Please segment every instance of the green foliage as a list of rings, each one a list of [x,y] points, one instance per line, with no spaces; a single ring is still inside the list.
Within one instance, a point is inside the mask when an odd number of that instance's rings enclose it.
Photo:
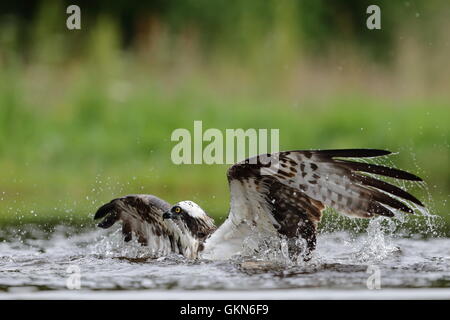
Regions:
[[[329,6],[345,12],[349,7],[341,3],[332,5],[327,1],[302,1],[298,2],[256,1],[217,1],[214,8],[207,5],[208,1],[177,1],[176,8],[160,12],[161,22],[133,46],[125,50],[121,48],[121,27],[108,14],[95,21],[89,19],[83,31],[61,31],[58,14],[63,6],[54,2],[48,3],[32,23],[36,27],[26,54],[21,51],[19,25],[15,19],[8,20],[0,32],[0,223],[48,222],[69,221],[87,224],[98,206],[114,197],[129,193],[153,193],[172,202],[187,199],[195,200],[220,222],[226,217],[228,206],[228,188],[225,176],[226,165],[174,165],[169,158],[174,143],[169,140],[175,128],[193,129],[193,120],[203,120],[203,128],[280,128],[280,149],[379,148],[400,152],[390,161],[421,176],[428,182],[428,188],[409,186],[437,213],[449,221],[447,203],[450,191],[449,120],[450,100],[445,88],[448,83],[448,67],[445,40],[437,37],[433,53],[428,52],[420,41],[402,50],[403,42],[394,42],[393,46],[398,48],[388,68],[360,55],[361,47],[358,36],[349,32],[347,44],[332,53],[321,51],[338,25]],[[432,88],[427,75],[428,70],[434,70]],[[218,18],[216,8],[223,14]]]

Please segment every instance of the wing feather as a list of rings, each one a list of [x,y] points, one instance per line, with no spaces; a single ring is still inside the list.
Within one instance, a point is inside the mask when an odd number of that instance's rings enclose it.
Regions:
[[[410,201],[418,205],[423,207],[424,205],[423,203],[411,194],[396,186],[381,180],[376,179],[365,175],[353,174],[353,177],[360,183],[364,185],[373,187],[406,200]]]
[[[347,168],[353,171],[365,172],[385,176],[392,177],[398,179],[416,181],[422,181],[422,179],[408,172],[401,170],[387,167],[378,165],[365,163],[357,162],[342,160],[335,160],[335,163],[340,164]]]
[[[310,151],[318,155],[322,155],[330,158],[335,157],[364,158],[377,157],[391,154],[392,152],[386,150],[370,149],[331,149],[329,150],[314,150]],[[301,151],[298,152],[308,152],[299,150]]]
[[[198,248],[198,241],[192,238],[189,233],[185,231],[183,226],[172,220],[164,220],[162,216],[164,212],[170,209],[170,204],[163,200],[153,195],[130,195],[115,199],[99,208],[95,214],[94,219],[104,219],[97,225],[102,228],[110,228],[118,221],[122,221],[122,233],[126,242],[131,241],[134,235],[140,244],[149,246],[149,249],[158,255],[166,255],[170,253],[179,253],[189,257],[196,257]]]
[[[277,234],[292,238],[301,237],[307,241],[308,252],[312,251],[315,247],[317,225],[321,218],[323,209],[327,206],[349,216],[370,218],[376,215],[393,216],[392,208],[410,213],[414,211],[407,205],[409,201],[422,206],[421,202],[412,195],[398,187],[364,174],[368,173],[414,181],[422,181],[419,177],[405,171],[388,167],[334,158],[357,158],[376,157],[388,155],[391,151],[370,149],[346,149],[344,150],[299,150],[260,155],[235,164],[227,172],[231,194],[229,215],[226,221],[205,243],[205,252],[212,256],[218,256],[216,248],[227,249],[228,255],[238,252],[244,239],[256,231],[271,234]]]

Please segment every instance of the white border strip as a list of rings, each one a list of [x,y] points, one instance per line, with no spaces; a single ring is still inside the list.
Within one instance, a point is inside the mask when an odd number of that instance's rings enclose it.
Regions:
[[[128,300],[227,300],[299,300],[415,300],[419,299],[440,300],[450,300],[450,288],[426,288],[422,289],[392,289],[370,290],[303,289],[277,290],[241,291],[236,291],[190,290],[174,290],[170,291],[156,290],[128,291],[104,291],[66,290],[44,291],[23,293],[19,292],[4,293],[0,293],[0,299],[46,299],[50,300],[57,299],[72,299],[81,300],[85,299]]]

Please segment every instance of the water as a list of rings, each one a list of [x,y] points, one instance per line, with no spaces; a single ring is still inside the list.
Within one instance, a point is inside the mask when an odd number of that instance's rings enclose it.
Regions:
[[[22,228],[20,235],[14,230],[3,230],[0,236],[3,240],[0,244],[0,298],[181,298],[185,299],[194,298],[343,298],[450,298],[450,238],[426,238],[419,235],[410,237],[397,236],[378,219],[369,224],[365,233],[358,234],[345,231],[323,231],[318,238],[318,246],[312,261],[298,263],[285,260],[270,260],[263,257],[239,258],[229,261],[216,262],[200,260],[189,261],[179,256],[171,256],[157,259],[149,256],[145,249],[136,243],[123,243],[119,230],[77,230],[62,226],[49,233],[34,227]],[[69,290],[67,286],[76,286],[79,272],[80,290]],[[378,286],[373,276],[379,274],[380,290],[369,290]]]

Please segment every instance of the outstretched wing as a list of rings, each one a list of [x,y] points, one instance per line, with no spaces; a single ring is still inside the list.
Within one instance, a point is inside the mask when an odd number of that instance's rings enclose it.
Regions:
[[[370,164],[339,159],[348,157],[355,158],[377,157],[390,154],[390,151],[367,149],[351,149],[349,150],[329,150],[289,151],[249,158],[232,166],[228,171],[228,177],[231,195],[230,214],[226,221],[205,243],[205,252],[214,258],[221,258],[222,252],[226,252],[230,255],[238,252],[243,240],[255,231],[283,235],[291,239],[300,237],[305,238],[309,252],[315,248],[317,225],[321,218],[323,209],[327,206],[349,216],[368,218],[378,215],[393,216],[392,208],[407,212],[414,212],[409,206],[398,198],[423,206],[421,202],[410,194],[396,186],[372,177],[368,173],[415,181],[422,180],[416,176],[401,170]]]
[[[162,217],[163,213],[171,208],[170,204],[163,200],[153,195],[128,195],[123,197],[115,199],[99,208],[95,215],[94,219],[105,218],[97,225],[102,228],[108,228],[115,224],[119,219],[122,223],[122,232],[124,236],[124,240],[128,242],[132,240],[133,234],[136,236],[139,243],[149,246],[150,251],[159,256],[171,253],[179,253],[188,256],[196,255],[197,243],[192,243],[189,238],[177,224],[172,219],[164,220]]]

